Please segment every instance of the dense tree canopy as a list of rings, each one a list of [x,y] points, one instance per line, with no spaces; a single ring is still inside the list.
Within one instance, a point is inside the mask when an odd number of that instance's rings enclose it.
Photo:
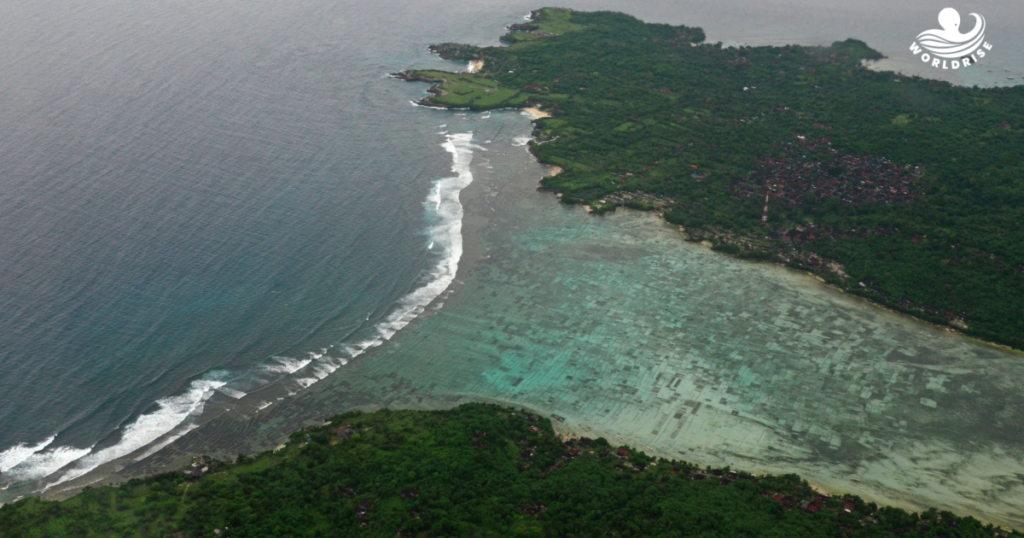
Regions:
[[[856,498],[820,496],[796,476],[757,477],[727,469],[700,469],[684,463],[655,459],[626,447],[611,447],[602,439],[561,439],[554,434],[549,419],[493,405],[471,404],[450,411],[354,413],[335,417],[329,424],[298,431],[284,449],[218,467],[196,480],[174,472],[113,487],[93,488],[61,503],[28,499],[0,508],[0,537],[117,536],[193,537],[470,536],[578,536],[827,537],[992,537],[1004,533],[971,519],[933,510],[920,514],[879,507]]]
[[[448,43],[433,48],[445,58],[485,61],[481,73],[405,72],[409,79],[440,81],[428,104],[483,109],[511,106],[540,106],[554,116],[539,120],[532,149],[541,161],[560,166],[564,172],[541,182],[571,203],[586,203],[600,213],[622,205],[660,210],[693,240],[709,240],[723,250],[758,259],[772,259],[815,272],[845,289],[937,323],[947,323],[980,337],[1024,349],[1024,260],[1024,88],[971,88],[866,69],[862,62],[881,55],[852,38],[826,47],[724,47],[706,44],[701,29],[646,23],[619,13],[587,13],[549,8],[535,12],[532,23],[513,26],[504,40],[511,46],[483,48]],[[769,208],[767,225],[761,223],[767,196]]]

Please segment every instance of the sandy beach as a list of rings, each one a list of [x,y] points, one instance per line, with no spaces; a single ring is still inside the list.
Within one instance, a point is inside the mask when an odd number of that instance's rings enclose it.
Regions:
[[[551,114],[534,107],[530,107],[526,108],[523,108],[523,111],[530,115],[532,119],[539,119],[544,118],[551,117]]]

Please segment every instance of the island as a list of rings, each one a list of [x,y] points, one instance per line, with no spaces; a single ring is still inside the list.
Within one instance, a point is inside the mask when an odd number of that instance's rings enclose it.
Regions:
[[[550,419],[527,411],[476,402],[445,411],[404,411],[350,412],[294,433],[286,444],[255,457],[239,456],[234,463],[220,463],[198,455],[188,468],[114,486],[93,487],[64,502],[28,499],[0,508],[0,538],[70,536],[137,537],[326,537],[341,536],[406,537],[479,536],[483,537],[610,536],[654,537],[707,536],[964,537],[1024,536],[944,511],[911,512],[817,490],[795,475],[757,476],[733,469],[702,468],[683,462],[653,458],[626,446],[611,446],[603,438],[557,436]]]
[[[623,207],[657,212],[686,238],[730,255],[800,268],[847,292],[988,341],[1024,349],[1024,288],[1022,138],[1024,90],[966,88],[869,69],[880,54],[852,38],[824,47],[727,47],[707,43],[700,28],[645,23],[624,14],[547,8],[533,12],[529,23],[512,25],[499,48],[446,43],[431,47],[440,57],[469,63],[466,72],[406,71],[396,76],[432,84],[421,105],[451,109],[524,109],[536,124],[529,150],[554,171],[540,186],[601,216]],[[175,470],[122,483],[94,484],[64,501],[25,498],[0,507],[0,538],[64,536],[194,538],[336,536],[410,537],[739,536],[997,538],[1024,534],[943,510],[908,511],[837,491],[824,491],[794,474],[770,475],[651,456],[630,446],[556,431],[566,417],[487,403],[470,403],[444,411],[370,409],[317,418],[274,450],[220,460],[199,453]],[[937,401],[920,398],[921,405],[934,410]]]
[[[511,25],[499,48],[446,43],[430,47],[444,59],[471,62],[470,72],[408,71],[396,74],[399,78],[433,83],[421,105],[476,110],[525,107],[540,112],[529,148],[541,162],[557,166],[561,172],[541,180],[541,187],[558,193],[564,203],[581,204],[598,215],[623,207],[658,212],[688,239],[743,258],[781,263],[813,273],[821,280],[890,308],[987,341],[1024,349],[1024,198],[1024,87],[970,88],[870,69],[868,64],[882,56],[859,40],[847,39],[825,47],[790,46],[730,47],[706,43],[702,29],[643,22],[626,14],[547,8],[532,12],[529,23]]]

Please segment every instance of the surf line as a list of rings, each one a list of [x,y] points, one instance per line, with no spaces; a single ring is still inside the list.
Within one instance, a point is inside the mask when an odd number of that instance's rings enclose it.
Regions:
[[[31,448],[22,444],[3,452],[5,463],[11,467],[3,469],[1,489],[6,489],[15,484],[38,482],[38,486],[32,489],[44,491],[85,474],[108,462],[127,456],[159,440],[166,444],[181,436],[193,427],[192,419],[200,414],[205,403],[225,382],[218,379],[225,372],[211,372],[208,376],[192,381],[183,393],[155,400],[156,409],[141,415],[119,430],[118,441],[96,450],[96,444],[85,447],[77,447],[70,445],[54,445],[57,434]]]
[[[445,142],[440,145],[452,156],[451,176],[436,180],[423,203],[429,222],[427,232],[430,242],[427,250],[441,254],[438,261],[430,268],[419,286],[396,302],[387,316],[372,328],[372,336],[359,342],[335,344],[342,356],[338,357],[325,356],[322,360],[319,354],[309,367],[304,367],[294,374],[298,385],[305,389],[326,377],[355,358],[387,341],[426,310],[427,306],[440,296],[454,281],[463,252],[462,235],[463,207],[460,200],[460,193],[474,181],[471,166],[475,150],[487,151],[482,147],[472,143],[473,132],[445,134]],[[327,350],[322,350],[321,355],[325,355]]]
[[[462,222],[464,214],[459,194],[474,180],[470,166],[476,150],[487,150],[472,143],[473,132],[446,134],[446,141],[440,145],[452,156],[452,175],[435,181],[424,203],[431,221],[427,233],[431,241],[431,251],[440,253],[439,259],[428,272],[422,284],[399,300],[388,315],[373,328],[373,336],[358,343],[338,345],[345,357],[329,357],[326,349],[309,353],[309,358],[299,359],[276,356],[262,369],[267,373],[293,378],[302,388],[306,388],[329,375],[352,359],[385,342],[425,311],[426,307],[444,292],[454,281],[463,252]],[[133,454],[142,453],[136,460],[149,456],[196,427],[194,419],[201,414],[205,403],[215,392],[227,389],[226,372],[213,372],[203,378],[192,381],[184,392],[156,400],[157,409],[141,415],[121,429],[118,441],[101,449],[94,447],[54,446],[55,435],[33,446],[20,444],[0,452],[0,458],[5,462],[3,489],[14,484],[38,481],[44,491],[84,475],[107,463]],[[240,391],[228,390],[227,394],[234,398],[245,396]]]
[[[440,258],[430,270],[423,284],[398,301],[393,311],[375,327],[375,336],[361,342],[341,346],[350,360],[390,339],[396,333],[425,311],[426,307],[444,292],[454,281],[463,252],[462,224],[464,213],[459,194],[474,181],[471,166],[476,150],[487,151],[482,147],[473,143],[473,132],[446,134],[446,141],[440,145],[452,156],[451,176],[437,180],[424,203],[434,223],[428,229],[431,250],[441,252]]]

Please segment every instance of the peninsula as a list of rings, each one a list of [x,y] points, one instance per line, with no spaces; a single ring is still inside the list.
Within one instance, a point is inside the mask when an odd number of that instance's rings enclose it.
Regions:
[[[560,193],[563,202],[587,205],[598,214],[624,207],[658,211],[689,240],[705,242],[719,251],[751,259],[777,262],[808,271],[848,292],[982,339],[1024,349],[1024,280],[1024,88],[971,88],[869,69],[866,64],[882,55],[852,38],[824,47],[728,47],[706,43],[700,28],[645,23],[625,14],[547,8],[532,12],[530,23],[511,25],[501,48],[444,43],[431,48],[445,59],[473,62],[474,72],[410,71],[397,74],[403,79],[434,83],[422,105],[479,110],[513,107],[539,109],[550,116],[537,119],[531,150],[541,162],[557,166],[564,172],[544,179],[541,187]]]

